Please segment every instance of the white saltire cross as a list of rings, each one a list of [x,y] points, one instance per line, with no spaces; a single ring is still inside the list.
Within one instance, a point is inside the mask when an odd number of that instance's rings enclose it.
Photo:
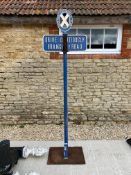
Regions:
[[[65,17],[62,13],[60,16],[62,20],[62,23],[60,25],[62,28],[65,24],[68,29],[69,25],[69,24],[67,20],[68,20],[69,16],[68,12]]]

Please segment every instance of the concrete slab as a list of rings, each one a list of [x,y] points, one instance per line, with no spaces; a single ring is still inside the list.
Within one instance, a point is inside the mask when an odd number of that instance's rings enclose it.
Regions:
[[[41,175],[131,175],[131,147],[123,140],[124,141],[117,140],[113,141],[109,140],[108,141],[104,140],[99,140],[97,141],[91,140],[87,141],[70,141],[69,145],[72,146],[82,146],[83,148],[86,164],[84,165],[47,165],[47,161],[48,155],[46,155],[43,157],[39,158],[35,158],[31,157],[27,159],[23,160],[20,160],[14,169],[14,172],[19,171],[21,175],[24,175],[25,172],[35,171],[39,173]],[[12,143],[11,141],[11,146],[23,146],[28,145],[29,147],[36,146],[42,146],[48,148],[52,146],[54,147],[59,146],[63,146],[63,142],[56,142],[51,141],[47,142],[41,141],[42,142],[28,141],[23,142],[13,141]]]

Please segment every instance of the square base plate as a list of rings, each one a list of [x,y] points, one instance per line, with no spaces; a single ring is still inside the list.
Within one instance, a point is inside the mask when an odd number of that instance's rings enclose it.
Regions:
[[[69,154],[69,155],[68,159],[64,159],[64,148],[62,147],[51,147],[49,150],[48,160],[47,164],[49,165],[53,165],[53,164],[57,165],[58,163],[58,165],[63,164],[85,164],[85,160],[83,152],[82,147],[70,147],[68,148]]]

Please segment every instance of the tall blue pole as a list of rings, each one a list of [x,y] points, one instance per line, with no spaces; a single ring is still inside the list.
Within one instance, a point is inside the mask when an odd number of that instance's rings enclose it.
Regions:
[[[63,34],[63,71],[64,87],[64,159],[68,159],[68,95],[67,90],[68,86],[67,79],[67,34]],[[65,41],[64,39],[65,37]]]

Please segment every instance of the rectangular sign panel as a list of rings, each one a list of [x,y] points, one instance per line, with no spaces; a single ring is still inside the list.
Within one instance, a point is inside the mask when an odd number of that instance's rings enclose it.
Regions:
[[[43,50],[49,52],[62,52],[63,46],[63,36],[59,35],[47,35],[49,36],[44,36],[43,39]],[[87,40],[86,36],[82,35],[79,36],[75,35],[77,36],[70,35],[72,36],[68,36],[67,39],[68,47],[68,51],[85,51],[87,48]]]

